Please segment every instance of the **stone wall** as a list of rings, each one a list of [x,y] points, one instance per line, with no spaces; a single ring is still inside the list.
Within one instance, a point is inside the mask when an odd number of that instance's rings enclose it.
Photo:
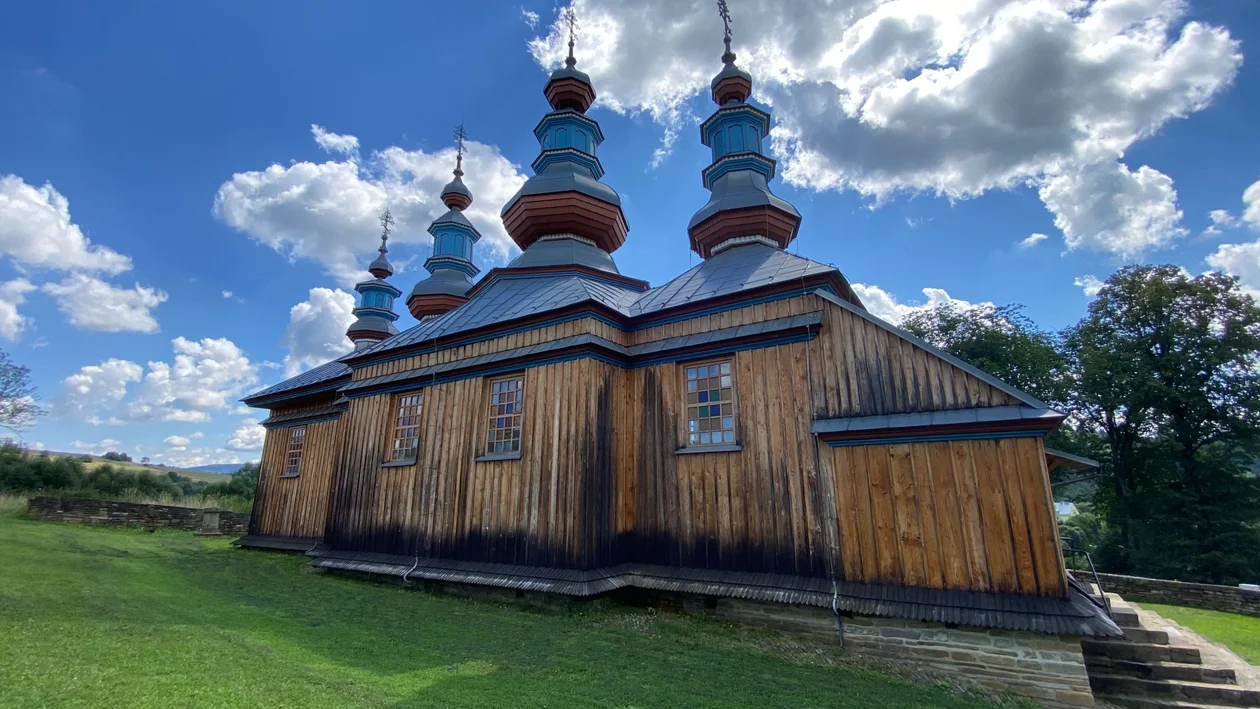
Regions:
[[[1260,617],[1260,592],[1244,590],[1237,587],[1183,582],[1099,573],[1098,577],[1104,589],[1108,592],[1117,593],[1127,601],[1158,603],[1237,613]]]
[[[213,522],[213,516],[217,515],[219,532],[225,534],[243,534],[248,532],[250,514],[222,511],[213,513],[208,521],[205,509],[132,503],[86,498],[41,496],[30,499],[27,515],[33,519],[48,521],[61,521],[112,526],[138,526],[148,529],[174,529],[201,531],[205,521]]]
[[[837,632],[836,616],[828,609],[765,602],[679,595],[661,605],[735,622],[765,627],[831,644],[841,643],[848,652],[910,667],[917,674],[930,675],[990,691],[1031,697],[1050,707],[1095,707],[1079,638],[1028,632],[950,627],[907,620],[861,616],[841,617],[842,634]]]

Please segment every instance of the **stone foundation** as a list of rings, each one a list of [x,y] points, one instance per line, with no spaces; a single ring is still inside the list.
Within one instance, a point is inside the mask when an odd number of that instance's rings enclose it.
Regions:
[[[216,531],[202,526],[208,521],[216,526],[218,534],[241,534],[247,532],[250,515],[227,511],[216,511],[207,516],[206,509],[132,503],[86,498],[41,496],[29,499],[28,518],[46,521],[58,521],[111,526],[138,526],[147,529],[178,529],[205,533]]]

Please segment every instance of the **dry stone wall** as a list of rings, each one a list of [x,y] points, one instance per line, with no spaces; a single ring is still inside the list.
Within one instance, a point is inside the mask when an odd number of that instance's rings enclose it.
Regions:
[[[42,496],[29,499],[28,516],[33,519],[48,521],[60,521],[111,526],[138,526],[148,529],[176,529],[194,531],[204,531],[203,526],[207,521],[213,524],[213,516],[218,515],[217,530],[224,534],[245,534],[248,530],[250,514],[218,510],[207,517],[205,510],[197,508],[133,503],[86,498]]]
[[[1156,603],[1222,611],[1260,617],[1260,591],[1249,591],[1237,587],[1183,582],[1099,573],[1099,580],[1106,591],[1116,593],[1128,601]]]

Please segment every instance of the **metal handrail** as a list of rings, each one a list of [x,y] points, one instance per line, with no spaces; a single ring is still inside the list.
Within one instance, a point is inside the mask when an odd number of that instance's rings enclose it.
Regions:
[[[1065,558],[1069,555],[1075,556],[1079,555],[1084,557],[1085,561],[1088,566],[1088,572],[1093,578],[1093,584],[1098,590],[1098,599],[1093,599],[1092,595],[1087,594],[1101,606],[1110,618],[1112,616],[1112,612],[1109,600],[1104,589],[1095,566],[1088,551],[1077,549],[1068,545],[1065,540],[1062,547]]]

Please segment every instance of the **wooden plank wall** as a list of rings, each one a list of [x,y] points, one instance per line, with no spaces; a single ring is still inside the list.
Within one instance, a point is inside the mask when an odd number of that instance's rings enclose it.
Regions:
[[[1060,596],[1067,590],[1042,441],[1038,437],[834,447],[819,443],[825,475],[834,476],[843,572],[845,579],[875,583]]]
[[[331,479],[341,439],[338,419],[307,424],[302,459],[298,477],[282,478],[290,428],[276,428],[267,431],[260,463],[260,474],[251,523],[251,533],[274,536],[305,537],[323,537]]]
[[[613,406],[618,368],[588,358],[526,369],[521,459],[474,462],[485,441],[489,394],[485,378],[467,379],[425,388],[419,459],[414,466],[380,468],[388,446],[394,396],[379,396],[352,400],[345,416],[347,439],[335,487],[327,540],[339,549],[573,568],[612,564],[615,531],[609,523],[615,505],[612,468]]]

